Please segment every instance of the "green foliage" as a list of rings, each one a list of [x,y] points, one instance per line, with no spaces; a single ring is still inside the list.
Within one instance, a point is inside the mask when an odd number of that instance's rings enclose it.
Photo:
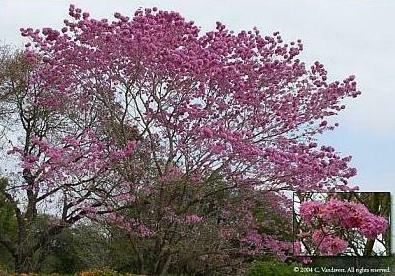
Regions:
[[[1,260],[0,262],[0,275],[6,274],[8,269],[1,263]]]
[[[1,191],[5,190],[8,184],[8,180],[4,178],[0,178],[0,237],[7,237],[11,239],[15,239],[17,231],[17,223],[14,211],[13,205],[9,202]],[[13,259],[11,255],[7,249],[0,244],[0,272],[5,271],[13,267]]]
[[[16,232],[16,226],[17,226],[13,205],[8,201],[4,195],[0,192],[0,231],[0,235],[3,236]],[[7,180],[3,178],[0,178],[0,191],[1,191],[5,190],[8,184]]]
[[[53,240],[49,249],[49,253],[45,259],[42,269],[43,272],[51,273],[56,272],[62,274],[70,274],[82,270],[86,268],[82,259],[79,255],[77,245],[74,241],[76,236],[74,231],[68,229],[64,231]]]
[[[123,274],[111,269],[107,268],[102,268],[104,269],[95,269],[78,273],[77,275],[80,276],[132,276],[136,274],[129,274],[131,273],[125,274]]]
[[[280,276],[294,275],[294,267],[298,265],[294,264],[288,264],[277,261],[257,261],[252,263],[252,265],[249,270],[247,275],[250,276]]]

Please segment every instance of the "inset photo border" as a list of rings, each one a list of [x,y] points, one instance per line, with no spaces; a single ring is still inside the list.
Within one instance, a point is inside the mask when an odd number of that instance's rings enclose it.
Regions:
[[[391,197],[389,192],[332,192],[328,193],[316,192],[295,192],[293,195],[293,212],[294,254],[296,256],[391,256]]]

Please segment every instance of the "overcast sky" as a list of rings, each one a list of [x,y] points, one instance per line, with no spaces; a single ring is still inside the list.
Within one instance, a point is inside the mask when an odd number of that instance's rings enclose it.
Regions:
[[[46,27],[60,27],[63,21],[68,15],[68,7],[70,3],[90,12],[93,17],[111,17],[115,11],[130,15],[139,7],[158,7],[162,9],[179,11],[187,20],[192,20],[205,31],[213,28],[216,21],[220,21],[235,31],[257,27],[264,33],[281,32],[285,41],[301,38],[304,43],[303,59],[308,63],[318,60],[325,65],[332,79],[340,79],[351,74],[356,74],[362,96],[347,102],[347,109],[337,119],[341,126],[335,132],[325,135],[321,140],[328,144],[334,145],[339,152],[353,155],[353,164],[358,168],[358,175],[353,182],[360,187],[362,191],[395,191],[394,181],[395,173],[394,167],[395,143],[395,57],[395,1],[391,0],[275,0],[268,1],[230,0],[169,1],[97,0],[74,1],[52,0],[0,0],[0,42],[20,46],[24,43],[19,34],[19,27],[41,28]]]

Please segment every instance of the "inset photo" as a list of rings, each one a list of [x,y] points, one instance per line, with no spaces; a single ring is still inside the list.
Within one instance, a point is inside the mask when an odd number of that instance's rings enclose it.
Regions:
[[[295,192],[293,198],[293,223],[295,246],[294,251],[294,255],[299,256],[390,256],[391,250],[390,215],[391,209],[391,200],[389,192],[339,192],[329,193],[307,192]]]

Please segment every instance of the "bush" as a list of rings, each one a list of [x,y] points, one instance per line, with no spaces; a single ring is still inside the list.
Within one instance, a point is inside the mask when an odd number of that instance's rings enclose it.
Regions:
[[[294,275],[294,271],[293,270],[296,265],[297,264],[288,264],[276,261],[257,261],[252,263],[252,265],[248,272],[248,276],[260,276],[264,275],[267,276],[290,275]]]
[[[136,274],[126,273],[120,273],[114,270],[107,268],[103,268],[101,269],[95,269],[87,271],[84,271],[77,274],[75,275],[82,276],[137,276]]]

